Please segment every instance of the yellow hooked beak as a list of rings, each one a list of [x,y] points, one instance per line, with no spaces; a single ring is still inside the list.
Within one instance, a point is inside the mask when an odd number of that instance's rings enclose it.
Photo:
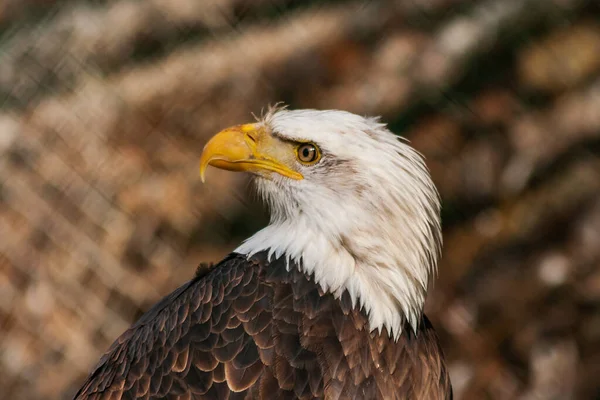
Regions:
[[[236,171],[245,171],[265,176],[270,171],[292,179],[299,180],[303,179],[303,175],[289,167],[293,159],[294,151],[290,144],[282,141],[272,136],[259,124],[246,124],[236,126],[223,130],[210,139],[205,146],[200,159],[200,176],[203,183],[205,179],[205,172],[208,165],[225,170]]]

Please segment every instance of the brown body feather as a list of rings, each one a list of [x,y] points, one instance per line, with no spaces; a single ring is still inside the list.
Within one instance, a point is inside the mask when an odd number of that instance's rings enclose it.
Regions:
[[[337,300],[330,294],[323,293],[313,281],[294,266],[287,272],[284,259],[268,262],[264,252],[247,260],[245,256],[233,254],[211,269],[206,271],[159,302],[113,344],[74,398],[83,399],[309,399],[452,399],[449,377],[435,332],[424,316],[415,335],[408,324],[396,343],[385,333],[369,332],[367,319],[363,312],[352,308],[349,295]]]

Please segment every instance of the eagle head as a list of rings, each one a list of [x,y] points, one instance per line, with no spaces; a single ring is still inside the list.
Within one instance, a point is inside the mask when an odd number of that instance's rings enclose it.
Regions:
[[[376,118],[366,118],[340,110],[290,110],[280,107],[271,109],[255,123],[239,125],[222,131],[208,141],[201,156],[200,173],[203,181],[207,165],[233,171],[252,172],[259,193],[270,208],[270,224],[248,239],[234,251],[250,256],[265,249],[271,256],[284,257],[313,278],[326,291],[339,298],[346,290],[355,307],[360,307],[367,313],[371,330],[386,329],[391,336],[398,338],[406,321],[416,330],[422,313],[429,281],[436,271],[441,247],[440,200],[422,156],[405,142],[391,132]]]

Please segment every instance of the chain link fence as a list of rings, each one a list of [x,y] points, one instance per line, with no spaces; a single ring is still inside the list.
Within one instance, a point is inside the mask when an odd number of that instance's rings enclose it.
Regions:
[[[266,222],[263,208],[256,203],[245,178],[212,169],[208,184],[200,185],[196,165],[205,140],[223,127],[249,121],[267,105],[283,100],[293,108],[339,108],[365,115],[382,115],[393,131],[408,138],[425,156],[442,195],[445,247],[438,281],[430,293],[427,309],[446,350],[457,399],[591,399],[600,396],[600,155],[600,3],[593,0],[399,0],[395,1],[191,0],[9,0],[0,3],[0,397],[8,399],[68,399],[113,340],[158,299],[190,278],[198,263],[218,260]]]

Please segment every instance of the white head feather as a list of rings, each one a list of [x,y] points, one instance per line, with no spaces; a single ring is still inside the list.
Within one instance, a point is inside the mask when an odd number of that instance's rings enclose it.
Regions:
[[[269,205],[271,216],[270,224],[243,243],[235,252],[250,255],[266,249],[270,255],[292,260],[315,279],[322,289],[338,297],[345,291],[349,292],[354,306],[365,308],[372,331],[386,329],[396,340],[400,335],[405,320],[416,330],[422,313],[429,280],[435,274],[441,246],[440,209],[439,197],[421,156],[374,118],[364,118],[344,111],[288,110],[279,108],[271,111],[259,122],[274,135],[289,140],[314,143],[321,148],[322,159],[311,167],[298,163],[297,169],[304,175],[304,180],[294,180],[275,174],[269,179],[257,176],[256,181],[259,192]]]

